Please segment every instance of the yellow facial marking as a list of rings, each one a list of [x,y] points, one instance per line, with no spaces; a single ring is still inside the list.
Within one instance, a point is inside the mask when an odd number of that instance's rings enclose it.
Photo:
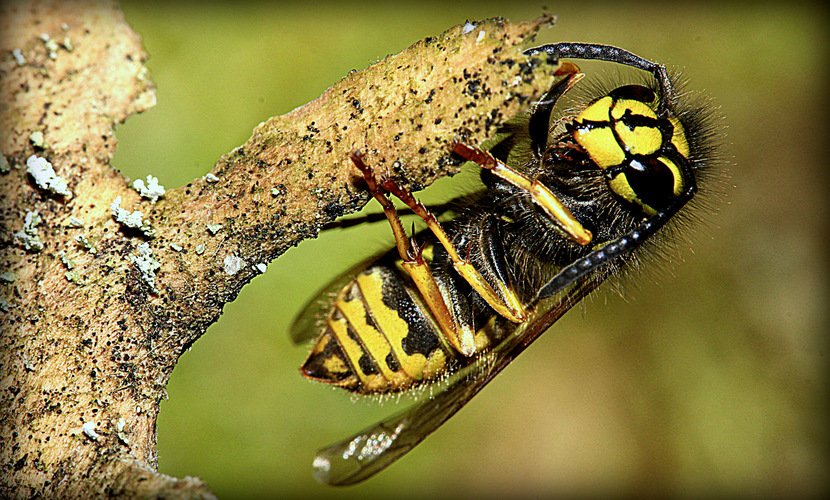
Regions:
[[[685,188],[685,184],[683,175],[679,167],[672,161],[668,158],[662,156],[657,159],[666,166],[672,173],[674,182],[673,185],[673,192],[675,196],[680,196],[683,192]]]
[[[610,109],[613,103],[613,99],[609,96],[605,96],[587,107],[580,113],[576,120],[579,124],[585,121],[606,122],[610,120]]]
[[[683,126],[677,117],[672,116],[658,117],[656,109],[660,101],[653,91],[641,86],[634,85],[619,88],[589,105],[574,120],[570,129],[574,140],[589,157],[593,163],[612,177],[608,182],[610,188],[618,196],[632,204],[639,206],[646,215],[654,215],[674,198],[682,196],[686,188],[686,180],[678,162],[690,157],[689,143]],[[669,141],[680,157],[674,155],[660,156]],[[671,139],[664,137],[671,126]]]
[[[621,99],[615,103],[611,112],[611,116],[613,120],[620,120],[629,110],[631,115],[647,117],[648,118],[656,119],[657,117],[656,113],[646,104],[640,101],[629,99]]]
[[[658,128],[645,126],[629,127],[621,120],[626,114],[654,119],[658,118],[654,111],[644,103],[636,100],[624,99],[617,102],[612,109],[611,115],[614,120],[614,129],[624,149],[631,154],[644,155],[649,155],[658,151],[662,144],[662,134]]]
[[[614,134],[610,127],[605,126],[603,127],[578,129],[574,131],[574,138],[581,147],[589,154],[591,158],[600,168],[605,169],[622,163],[625,159],[625,151],[620,147]]]
[[[630,128],[620,121],[614,123],[615,130],[620,140],[624,147],[630,154],[641,155],[650,155],[656,152],[660,149],[662,142],[662,133],[655,127],[650,127],[642,126]]]
[[[670,117],[669,120],[673,127],[673,133],[671,141],[677,150],[679,154],[685,158],[689,158],[690,150],[684,127],[676,117]]]
[[[621,173],[609,181],[609,185],[614,192],[626,200],[641,207],[647,215],[653,215],[657,211],[645,204],[637,195],[632,188],[630,182],[625,173]]]

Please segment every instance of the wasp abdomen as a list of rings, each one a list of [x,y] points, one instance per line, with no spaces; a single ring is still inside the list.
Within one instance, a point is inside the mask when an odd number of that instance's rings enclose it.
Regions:
[[[416,291],[410,289],[398,269],[384,265],[374,265],[361,272],[339,292],[325,321],[322,334],[302,368],[303,374],[309,378],[360,393],[376,393],[404,390],[423,381],[429,381],[446,372],[452,357],[451,350],[444,342],[436,323]]]

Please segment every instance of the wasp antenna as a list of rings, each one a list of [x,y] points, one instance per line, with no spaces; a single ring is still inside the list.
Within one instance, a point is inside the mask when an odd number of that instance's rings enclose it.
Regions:
[[[665,115],[667,111],[668,99],[673,96],[672,85],[665,66],[646,59],[624,49],[608,45],[573,42],[560,42],[527,49],[524,54],[530,56],[544,53],[550,55],[556,60],[563,58],[570,58],[588,60],[597,60],[622,64],[652,73],[658,83],[660,95],[664,96],[659,105],[659,115]]]

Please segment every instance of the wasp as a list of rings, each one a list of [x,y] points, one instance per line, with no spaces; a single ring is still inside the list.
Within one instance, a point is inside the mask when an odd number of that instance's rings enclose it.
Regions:
[[[713,163],[712,134],[706,130],[704,109],[685,103],[675,91],[676,82],[663,66],[613,46],[578,43],[557,43],[529,49],[525,55],[554,57],[559,63],[552,86],[524,119],[506,126],[499,139],[487,149],[460,141],[453,142],[453,153],[480,166],[483,190],[460,200],[448,220],[440,221],[436,214],[391,179],[374,173],[358,151],[350,155],[391,226],[397,248],[351,271],[332,284],[298,318],[291,330],[295,341],[317,338],[301,371],[308,378],[361,394],[397,393],[425,386],[438,387],[410,408],[319,452],[314,464],[316,479],[335,486],[355,483],[374,475],[408,452],[456,412],[557,319],[608,278],[632,267],[638,253],[696,193],[699,175]],[[584,77],[577,65],[565,59],[606,61],[644,71],[643,83],[624,84],[590,99],[580,109],[558,110],[556,105]],[[409,238],[388,195],[395,196],[426,223],[426,229]]]

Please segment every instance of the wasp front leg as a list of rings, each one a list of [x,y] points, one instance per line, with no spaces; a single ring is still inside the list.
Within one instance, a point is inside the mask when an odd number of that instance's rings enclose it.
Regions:
[[[405,267],[411,275],[448,338],[459,351],[468,355],[475,351],[475,332],[462,321],[454,321],[447,304],[450,299],[448,292],[441,290],[427,264],[421,254],[421,249],[412,243],[406,236],[396,212],[390,201],[385,197],[384,192],[391,193],[403,201],[414,213],[422,218],[449,255],[454,268],[487,303],[499,314],[513,322],[520,323],[528,317],[522,303],[516,294],[506,283],[498,281],[491,285],[471,263],[461,257],[435,215],[431,212],[409,192],[390,179],[384,178],[376,178],[373,172],[362,160],[360,155],[352,154],[351,159],[361,171],[373,196],[381,203],[393,229],[397,246]],[[441,320],[446,317],[449,321]]]

